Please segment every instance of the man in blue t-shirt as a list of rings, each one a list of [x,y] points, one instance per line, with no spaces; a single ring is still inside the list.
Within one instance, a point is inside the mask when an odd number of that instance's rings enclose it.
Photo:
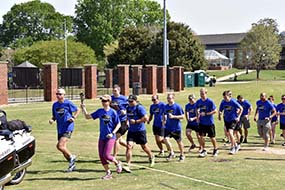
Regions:
[[[221,116],[223,112],[223,114],[224,124],[226,128],[227,134],[231,143],[231,147],[229,153],[230,154],[235,154],[240,148],[240,140],[239,125],[237,125],[240,119],[243,109],[242,107],[237,101],[230,97],[229,92],[231,91],[224,91],[223,94],[223,99],[220,104],[219,109],[218,119],[221,120]],[[238,136],[237,137],[237,142],[235,139],[234,135]]]
[[[207,97],[207,89],[205,88],[201,88],[200,91],[200,95],[201,99],[197,100],[196,105],[198,117],[199,129],[200,141],[201,145],[199,157],[204,157],[207,155],[207,151],[205,149],[205,140],[204,138],[207,134],[209,138],[210,138],[214,148],[213,152],[213,156],[217,156],[218,154],[218,147],[217,142],[215,137],[216,135],[213,115],[217,112],[215,103],[211,99]]]
[[[244,99],[242,95],[238,95],[237,98],[238,103],[243,107],[243,111],[241,115],[240,120],[238,124],[239,126],[240,124],[240,132],[241,136],[240,141],[242,143],[246,143],[248,142],[247,137],[248,139],[248,129],[250,128],[250,124],[249,117],[250,116],[252,111],[252,107],[248,100]],[[242,128],[244,128],[244,135],[243,137],[243,132]],[[244,136],[244,140],[243,138]]]
[[[116,142],[114,148],[114,156],[116,157],[119,150],[119,146],[121,145],[125,147],[127,147],[127,145],[126,141],[121,137],[127,132],[128,128],[127,121],[126,108],[128,104],[127,97],[123,95],[120,94],[121,89],[120,88],[118,85],[114,85],[113,88],[113,95],[111,96],[112,102],[110,106],[117,111],[118,116],[119,115],[121,126],[119,130],[117,131],[116,136]]]
[[[153,133],[153,134],[155,137],[156,143],[160,150],[159,154],[157,155],[164,155],[164,151],[163,147],[164,139],[165,127],[163,123],[164,110],[165,104],[159,100],[159,99],[158,95],[152,95],[152,100],[153,104],[150,107],[150,115],[149,119],[147,123],[149,124],[152,120],[154,118],[152,127]]]
[[[170,138],[174,138],[176,141],[178,145],[180,153],[179,160],[179,161],[183,161],[185,160],[184,149],[184,145],[182,141],[182,131],[181,122],[180,120],[184,118],[184,113],[182,107],[174,101],[174,95],[175,94],[171,93],[167,95],[167,98],[168,104],[165,105],[164,113],[165,117],[164,116],[165,122],[165,136],[164,141],[166,145],[169,152],[167,159],[169,161],[175,157],[175,155],[172,146],[170,142]]]
[[[267,100],[266,93],[261,93],[260,96],[260,101],[259,99],[256,103],[256,109],[254,117],[254,121],[256,121],[259,135],[264,139],[264,148],[261,150],[266,151],[267,151],[269,146],[269,134],[271,127],[271,120],[276,114],[276,110],[272,104]],[[257,113],[258,115],[258,120],[257,117]]]
[[[64,156],[69,162],[69,166],[68,167],[67,172],[72,172],[75,168],[75,166],[76,156],[71,154],[71,153],[67,148],[67,143],[69,138],[70,140],[73,131],[74,129],[74,122],[78,115],[79,115],[80,111],[72,102],[66,99],[65,98],[65,90],[63,89],[58,89],[56,93],[56,95],[57,101],[53,103],[52,110],[52,118],[48,121],[51,125],[55,120],[57,124],[58,141],[57,146],[57,148]]]
[[[191,144],[190,149],[189,147],[189,152],[196,147],[193,138],[191,134],[193,129],[195,131],[197,138],[197,139],[200,145],[199,127],[198,127],[196,107],[195,95],[194,94],[190,94],[188,97],[189,103],[185,105],[185,116],[187,120],[186,133],[186,135]]]
[[[282,135],[285,141],[285,94],[281,96],[281,100],[282,102],[277,105],[277,115],[279,116],[280,124],[280,128],[282,131]],[[285,142],[281,145],[284,146],[285,146]]]
[[[128,104],[129,104],[126,109],[129,126],[127,137],[127,145],[126,158],[127,166],[123,168],[126,172],[131,172],[130,167],[132,155],[132,150],[134,146],[134,143],[141,145],[141,147],[147,154],[149,158],[149,166],[152,167],[154,166],[154,156],[151,150],[147,144],[147,139],[145,123],[148,119],[147,113],[144,107],[140,104],[138,104],[136,95],[130,95],[128,99]]]

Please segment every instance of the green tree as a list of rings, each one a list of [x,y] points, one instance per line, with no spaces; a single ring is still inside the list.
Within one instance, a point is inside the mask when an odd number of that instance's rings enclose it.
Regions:
[[[68,16],[65,16],[55,11],[54,7],[51,4],[42,2],[39,0],[34,0],[28,2],[19,4],[15,4],[3,17],[3,22],[0,26],[0,40],[5,47],[9,46],[15,48],[19,47],[23,47],[31,45],[35,41],[58,39],[63,38],[64,34],[64,29],[63,25],[65,19],[67,23],[67,27],[71,32],[72,24],[72,18]]]
[[[168,37],[169,43],[169,66],[183,66],[186,70],[191,71],[199,69],[204,69],[208,66],[204,57],[204,49],[199,39],[195,36],[190,28],[186,25],[181,23],[169,22],[167,28]],[[157,37],[151,48],[147,51],[147,63],[154,64],[163,65],[163,30],[157,34]]]
[[[250,59],[250,64],[249,66],[257,71],[257,79],[259,79],[261,69],[269,68],[276,65],[279,61],[280,53],[282,49],[278,32],[277,24],[275,20],[266,18],[258,21],[257,23],[252,24],[251,30],[247,33],[245,37],[241,43],[241,50],[247,53],[247,55]]]
[[[58,63],[59,68],[65,67],[64,40],[54,40],[50,41],[45,41],[35,42],[32,46],[23,48],[16,51],[14,55],[14,63],[18,64],[27,60],[33,64],[41,68],[43,63],[52,62]],[[85,64],[95,64],[96,60],[94,52],[91,48],[82,43],[73,41],[67,41],[67,47],[68,67],[77,67],[82,66]]]
[[[119,38],[119,46],[114,53],[109,56],[108,57],[108,67],[114,67],[119,64],[137,65],[139,64],[143,65],[148,64],[146,54],[147,51],[151,46],[155,38],[157,31],[156,27],[146,27],[142,26],[138,27],[133,26],[125,28],[125,29],[121,34]]]
[[[163,18],[162,11],[159,4],[155,2],[148,0],[79,0],[76,6],[76,15],[74,21],[75,25],[75,29],[78,40],[87,44],[95,50],[96,54],[101,57],[105,57],[104,52],[104,46],[108,45],[118,39],[118,37],[122,31],[125,26],[151,25],[161,23]]]

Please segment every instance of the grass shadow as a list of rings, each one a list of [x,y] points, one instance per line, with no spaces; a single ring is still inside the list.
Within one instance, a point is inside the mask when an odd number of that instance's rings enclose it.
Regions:
[[[248,160],[254,160],[269,161],[284,161],[285,159],[281,158],[257,158],[247,157],[243,159]]]

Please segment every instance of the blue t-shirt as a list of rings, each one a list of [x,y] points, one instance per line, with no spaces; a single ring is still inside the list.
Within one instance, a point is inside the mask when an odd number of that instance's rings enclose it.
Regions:
[[[127,106],[126,111],[127,109],[127,116],[128,120],[132,119],[136,120],[140,119],[147,114],[146,109],[141,105],[137,104],[136,106]],[[144,131],[146,130],[144,121],[139,123],[133,124],[128,123],[130,124],[128,131],[133,132]]]
[[[108,134],[112,133],[115,128],[119,122],[119,118],[115,110],[111,108],[108,110],[104,110],[104,108],[100,108],[91,114],[91,115],[94,120],[98,118],[99,118],[100,128],[100,134],[99,138],[100,140],[104,140],[108,139],[107,136]],[[112,138],[115,139],[116,137],[114,134]]]
[[[238,115],[237,111],[239,110],[237,109],[241,109],[241,106],[236,100],[230,99],[230,101],[228,101],[222,100],[219,108],[219,111],[224,113],[224,121],[227,122],[235,121],[237,119]]]
[[[272,104],[273,103],[271,103],[267,100],[263,102],[260,100],[259,99],[256,103],[257,108],[258,112],[258,117],[259,115],[258,119],[260,120],[264,120],[265,118],[270,116],[272,111],[273,111],[274,107]]]
[[[180,119],[170,119],[168,115],[169,115],[170,112],[173,115],[183,115],[184,113],[182,108],[179,104],[175,103],[172,105],[166,104],[165,107],[164,113],[167,117],[166,122],[166,129],[173,132],[176,131],[181,131],[181,123]]]
[[[285,104],[281,103],[277,105],[277,109],[276,109],[278,113],[284,113],[285,111]],[[285,115],[280,115],[280,124],[285,124]]]
[[[196,108],[198,109],[199,113],[203,112],[208,113],[214,111],[216,108],[216,106],[213,101],[209,98],[207,98],[207,99],[203,101],[204,100],[200,99],[196,102]],[[208,126],[213,125],[214,125],[214,119],[213,115],[207,115],[203,116],[200,116],[200,124]]]
[[[57,130],[58,134],[62,134],[66,132],[72,132],[74,129],[74,122],[67,121],[72,117],[72,113],[77,111],[78,109],[72,102],[68,100],[64,100],[64,102],[63,103],[57,102],[54,103],[52,107],[52,114],[55,119],[56,119],[57,125]]]
[[[162,121],[163,121],[164,113],[165,104],[162,102],[157,103],[159,104],[152,104],[150,107],[150,114],[154,116],[153,125],[155,127],[163,128],[164,127]]]
[[[112,98],[112,102],[116,102],[118,104],[119,110],[117,110],[117,113],[119,117],[120,121],[125,121],[127,120],[127,116],[126,114],[122,114],[121,112],[122,110],[126,110],[127,104],[128,106],[128,101],[126,96],[122,95],[121,95],[117,97],[116,98],[113,94],[111,97]]]
[[[189,103],[185,105],[185,112],[188,113],[188,117],[187,120],[188,124],[194,126],[198,126],[197,120],[191,121],[189,121],[189,119],[197,116],[196,109],[196,105],[195,103],[193,104]]]
[[[239,100],[238,103],[243,107],[243,111],[241,115],[242,116],[250,114],[249,113],[249,109],[251,106],[251,104],[246,100],[245,100],[241,102]]]
[[[276,115],[272,117],[271,122],[276,122],[278,119],[277,115]],[[277,105],[273,103],[272,104],[275,109],[276,111],[277,109]]]

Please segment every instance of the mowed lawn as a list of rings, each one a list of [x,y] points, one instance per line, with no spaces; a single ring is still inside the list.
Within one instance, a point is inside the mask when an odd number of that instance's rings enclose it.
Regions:
[[[98,157],[97,147],[98,135],[98,121],[84,120],[82,113],[76,121],[76,129],[69,144],[70,150],[78,156],[77,171],[70,173],[63,172],[67,167],[67,163],[59,152],[55,149],[56,141],[56,125],[48,125],[48,121],[51,116],[51,107],[52,103],[34,103],[30,104],[10,105],[2,108],[7,112],[9,120],[16,119],[21,119],[25,121],[33,127],[33,134],[36,138],[37,142],[36,153],[34,157],[32,166],[28,168],[28,172],[23,182],[16,186],[9,186],[5,188],[8,190],[32,190],[36,189],[41,190],[77,190],[81,189],[88,190],[123,190],[151,189],[168,190],[175,189],[184,190],[213,189],[284,189],[284,182],[285,174],[284,170],[285,158],[285,150],[281,145],[283,141],[280,136],[280,130],[278,125],[277,130],[277,140],[275,145],[270,145],[271,149],[267,152],[260,151],[263,146],[263,142],[257,135],[256,125],[251,115],[251,127],[249,133],[249,143],[242,145],[242,149],[235,155],[228,155],[229,146],[224,144],[222,140],[224,136],[223,131],[223,123],[217,120],[217,113],[215,117],[216,128],[220,154],[216,159],[211,156],[212,146],[208,139],[206,143],[208,152],[207,158],[198,158],[198,149],[188,153],[189,144],[185,135],[186,120],[182,120],[183,126],[183,141],[185,145],[186,159],[184,162],[172,161],[167,163],[164,157],[156,158],[156,164],[153,170],[148,167],[148,159],[146,155],[139,146],[135,146],[134,151],[132,173],[127,173],[117,174],[113,171],[113,179],[105,181],[100,179],[104,174],[103,169]],[[276,103],[279,103],[281,94],[285,93],[284,82],[277,81],[269,82],[264,81],[256,82],[247,83],[219,84],[215,87],[208,87],[208,96],[213,99],[218,107],[222,98],[222,91],[231,89],[235,98],[239,94],[241,94],[250,101],[255,109],[255,103],[259,96],[260,92],[265,92],[269,95],[274,95]],[[182,92],[176,93],[176,101],[184,107],[187,102],[187,97],[189,93],[195,93],[196,97],[199,96],[199,87],[186,89]],[[154,153],[158,153],[152,134],[151,125],[147,125],[148,138],[149,144]],[[87,110],[90,112],[101,106],[99,99],[95,100],[86,100]],[[151,95],[140,95],[139,100],[148,110],[151,102]],[[119,159],[125,162],[125,150],[121,149]],[[166,101],[166,93],[160,96],[161,101]],[[176,143],[173,139],[171,141],[176,151],[178,150]],[[115,168],[112,164],[111,169],[115,172]],[[74,103],[79,106],[79,100]]]

